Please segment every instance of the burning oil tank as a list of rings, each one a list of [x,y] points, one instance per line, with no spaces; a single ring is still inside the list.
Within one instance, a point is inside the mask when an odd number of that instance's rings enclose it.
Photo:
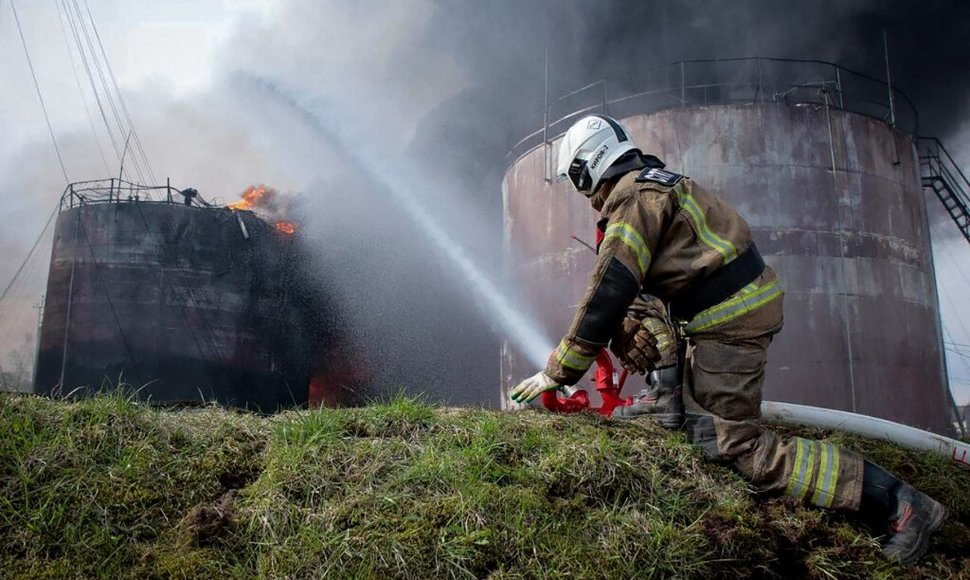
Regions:
[[[278,229],[250,212],[205,205],[189,189],[184,200],[163,187],[161,201],[147,199],[153,190],[124,185],[115,180],[71,185],[63,198],[56,222],[34,392],[57,395],[83,395],[123,385],[140,399],[162,404],[214,402],[266,411],[307,403],[310,378],[326,373],[324,358],[317,355],[334,345],[326,298],[312,280],[298,236]],[[329,393],[316,392],[316,398],[335,403]]]
[[[832,65],[750,59],[728,63],[680,63],[656,74],[660,79],[643,92],[604,98],[597,106],[578,107],[514,147],[503,185],[508,271],[512,283],[527,291],[527,299],[552,336],[565,332],[594,262],[593,253],[569,239],[571,234],[592,238],[595,216],[586,199],[551,179],[561,134],[583,114],[605,112],[619,118],[637,144],[666,161],[669,169],[690,176],[702,186],[727,198],[751,224],[757,245],[786,287],[785,327],[770,347],[765,399],[854,411],[944,433],[951,433],[939,314],[926,208],[915,145],[915,111],[897,91],[891,103],[886,85]],[[508,346],[502,353],[503,390],[535,370]]]

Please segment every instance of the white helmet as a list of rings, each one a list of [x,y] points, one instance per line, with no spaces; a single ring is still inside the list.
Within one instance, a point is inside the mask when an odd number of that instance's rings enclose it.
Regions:
[[[585,195],[590,196],[609,167],[625,153],[637,148],[617,121],[605,115],[592,115],[583,118],[574,124],[565,134],[559,148],[557,175],[560,180],[569,179],[577,190]]]

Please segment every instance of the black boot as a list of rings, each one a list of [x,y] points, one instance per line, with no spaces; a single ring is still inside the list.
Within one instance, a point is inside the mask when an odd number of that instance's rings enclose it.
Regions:
[[[867,460],[864,465],[863,486],[861,510],[864,514],[871,514],[888,523],[889,537],[882,547],[884,554],[889,558],[904,564],[912,563],[919,559],[927,549],[930,536],[940,528],[948,513],[945,507],[912,487],[883,469]]]
[[[648,378],[650,388],[641,391],[639,395],[635,397],[632,405],[617,407],[612,414],[613,418],[630,419],[642,416],[651,416],[662,426],[669,429],[679,429],[684,422],[685,410],[682,395],[680,366],[674,365],[652,371]]]

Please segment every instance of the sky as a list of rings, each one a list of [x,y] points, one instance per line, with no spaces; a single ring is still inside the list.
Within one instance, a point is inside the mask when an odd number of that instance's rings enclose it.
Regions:
[[[348,273],[340,291],[347,293],[375,274],[398,281],[395,294],[368,284],[361,301],[386,313],[382,320],[366,322],[363,337],[400,353],[384,368],[391,381],[432,382],[442,396],[459,403],[477,398],[450,397],[453,382],[480,375],[498,383],[497,356],[484,360],[461,353],[497,351],[497,332],[471,292],[428,243],[416,240],[391,207],[382,212],[379,191],[393,167],[406,167],[410,177],[431,183],[415,202],[428,205],[488,274],[498,276],[501,220],[498,180],[512,135],[527,133],[541,99],[544,48],[551,47],[552,92],[558,95],[647,58],[662,62],[718,56],[796,56],[834,60],[878,73],[883,55],[878,26],[892,30],[897,81],[925,113],[927,130],[941,137],[962,166],[970,168],[970,115],[966,109],[967,74],[947,74],[947,68],[967,61],[946,39],[966,37],[940,29],[928,40],[909,5],[864,1],[795,3],[786,12],[763,0],[743,4],[751,10],[738,10],[731,1],[605,2],[592,14],[582,1],[491,2],[292,0],[87,0],[119,85],[155,174],[179,187],[195,186],[208,200],[233,200],[250,184],[263,183],[303,197],[302,206],[316,217],[317,235],[337,231],[345,239],[356,239],[363,228],[345,217],[362,211],[384,251],[341,244],[331,258]],[[0,0],[0,204],[0,284],[11,280],[65,186],[30,74],[9,0]],[[68,176],[73,182],[116,173],[118,164],[75,50],[69,48],[58,0],[19,0],[15,5]],[[960,404],[970,404],[970,315],[964,306],[970,294],[970,246],[931,201],[937,272],[952,389]],[[29,345],[46,271],[49,241],[42,240],[38,256],[2,311],[0,345],[14,351]],[[315,133],[297,109],[328,110],[345,135],[339,143]],[[448,359],[447,370],[433,374],[425,363],[409,366],[428,339],[451,345],[438,354]],[[365,152],[381,174],[367,175],[341,156],[341,146]],[[958,26],[966,9],[947,18],[937,17],[950,3],[923,6],[921,16],[950,27]],[[388,328],[410,327],[414,335],[394,343]],[[441,287],[418,294],[414,289],[427,279],[443,280]],[[421,267],[409,268],[414,256],[432,256]],[[297,106],[287,105],[278,95],[294,97]],[[67,3],[85,11],[85,0]],[[401,303],[413,305],[406,314],[399,313]]]

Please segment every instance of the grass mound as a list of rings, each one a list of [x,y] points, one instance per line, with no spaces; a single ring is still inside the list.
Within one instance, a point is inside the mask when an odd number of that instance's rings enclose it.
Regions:
[[[440,409],[405,397],[369,408],[291,412],[269,418],[212,408],[163,412],[111,397],[69,403],[0,393],[0,575],[27,577],[437,577],[726,577],[907,578],[970,577],[970,476],[939,459],[879,443],[831,433],[805,432],[863,452],[947,504],[954,513],[920,566],[901,568],[886,562],[878,552],[878,529],[866,528],[849,515],[803,507],[787,500],[756,497],[733,472],[706,463],[679,433],[669,433],[646,422],[616,424],[591,416],[557,416],[540,412],[507,413],[472,409]]]

